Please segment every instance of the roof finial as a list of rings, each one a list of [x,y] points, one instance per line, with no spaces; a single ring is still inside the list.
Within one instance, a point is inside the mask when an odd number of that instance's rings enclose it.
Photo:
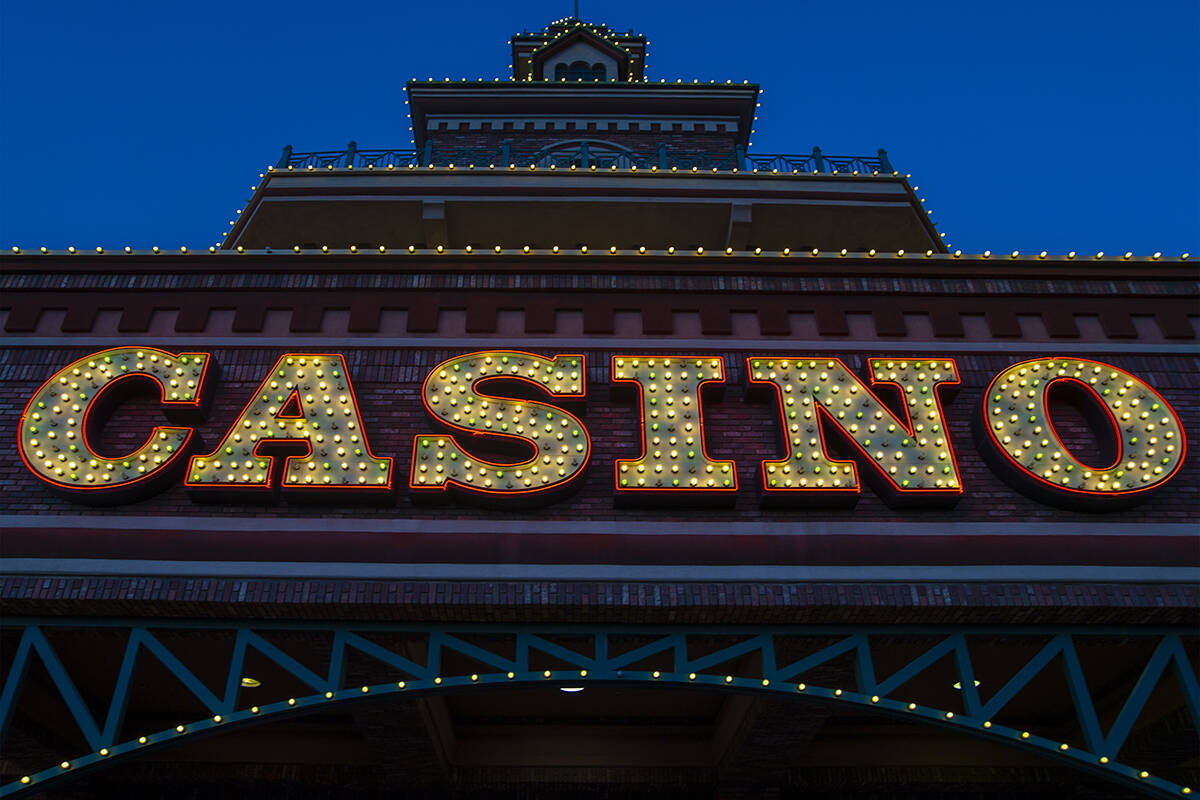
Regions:
[[[574,18],[579,20],[579,4],[578,0],[574,0]]]

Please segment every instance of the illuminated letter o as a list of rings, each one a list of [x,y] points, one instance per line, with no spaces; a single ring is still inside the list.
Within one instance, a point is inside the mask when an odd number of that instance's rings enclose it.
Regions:
[[[1114,500],[1129,503],[1164,485],[1180,469],[1186,450],[1185,434],[1178,415],[1161,395],[1142,380],[1120,368],[1090,359],[1053,357],[1015,363],[995,377],[986,391],[983,411],[986,447],[996,467],[1020,489],[1045,500],[1087,508],[1108,508]],[[1048,411],[1048,393],[1053,384],[1071,383],[1092,396],[1116,434],[1117,452],[1111,465],[1089,465],[1082,462],[1063,444],[1055,430]]]

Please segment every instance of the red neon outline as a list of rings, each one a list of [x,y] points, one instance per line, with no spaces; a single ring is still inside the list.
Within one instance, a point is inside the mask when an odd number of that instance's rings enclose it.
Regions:
[[[532,403],[561,413],[577,423],[585,438],[584,460],[573,474],[554,484],[514,490],[482,487],[449,478],[439,484],[415,484],[419,439],[432,437],[446,439],[475,462],[496,470],[515,469],[521,465],[498,464],[472,456],[452,434],[421,434],[414,436],[412,458],[409,473],[409,489],[415,493],[432,494],[443,494],[452,487],[481,496],[519,497],[560,490],[570,485],[583,474],[590,462],[592,447],[589,430],[578,417],[562,408],[538,401],[489,395],[476,390],[480,384],[497,379],[516,380],[538,387],[552,398],[571,399],[586,399],[586,363],[584,355],[568,353],[549,357],[524,351],[503,349],[479,351],[452,357],[432,367],[422,385],[421,398],[424,408],[439,424],[477,436],[498,436],[516,439],[534,447],[536,456],[540,451],[539,443],[523,435],[486,429],[479,430],[447,420],[435,412],[427,402],[428,385],[438,371],[460,360],[474,358],[510,356],[526,357],[553,364],[560,358],[579,358],[579,393],[555,393],[548,387],[525,376],[509,374],[490,375],[473,380],[470,392],[480,399],[508,402]]]
[[[210,352],[185,353],[175,354],[152,347],[128,345],[103,350],[80,358],[57,371],[36,390],[24,408],[18,424],[18,452],[27,469],[40,479],[55,488],[100,494],[107,492],[124,491],[152,477],[161,477],[161,471],[187,450],[195,435],[195,428],[191,426],[154,426],[144,443],[125,457],[103,457],[90,448],[88,431],[90,414],[97,406],[98,399],[113,385],[127,378],[147,378],[158,384],[160,392],[160,405],[197,410],[201,408],[201,393],[213,357]],[[109,461],[124,460],[148,445],[159,433],[186,430],[187,434],[171,456],[135,479],[115,484],[83,485],[68,484],[48,477],[32,466],[26,457],[23,437],[27,419],[33,405],[50,384],[78,365],[124,350],[137,350],[156,353],[176,361],[185,356],[203,356],[203,366],[193,393],[193,400],[166,400],[167,387],[160,377],[148,372],[122,373],[104,383],[88,401],[79,430],[80,443],[87,454],[88,460]]]
[[[1186,434],[1181,419],[1170,403],[1149,384],[1130,371],[1108,363],[1084,357],[1047,356],[1015,363],[1005,368],[993,378],[983,396],[982,413],[990,442],[1008,465],[1016,467],[1021,473],[1036,480],[1040,486],[1087,497],[1118,498],[1158,489],[1177,474],[1186,457]],[[1103,491],[1076,488],[1053,483],[1028,469],[1009,454],[1006,447],[996,437],[988,413],[992,395],[999,380],[1008,373],[1027,365],[1038,364],[1043,367],[1046,361],[1081,362],[1126,374],[1144,387],[1159,400],[1174,420],[1179,431],[1179,455],[1173,469],[1152,485]],[[1093,385],[1070,376],[1054,376],[1044,384],[1040,402],[1045,412],[1045,424],[1062,450],[1077,463],[1094,472],[1107,472],[1117,468],[1125,459],[1126,447],[1123,434],[1112,410]],[[1048,400],[1049,386],[1060,380],[1067,380],[1081,384],[1098,399],[1116,433],[1118,448],[1116,462],[1106,469],[1090,467],[1073,455],[1061,441],[1052,423]]]
[[[750,383],[774,386],[787,452],[783,462],[790,463],[794,456],[791,433],[788,429],[786,411],[783,404],[782,387],[772,379],[754,379],[752,361],[834,361],[862,386],[885,413],[891,416],[910,438],[915,438],[909,407],[906,399],[902,404],[906,417],[902,421],[870,387],[890,384],[898,387],[902,401],[908,396],[899,381],[890,379],[876,379],[872,362],[879,360],[892,360],[950,362],[954,380],[935,381],[931,392],[945,439],[945,445],[957,477],[958,486],[941,488],[906,488],[899,485],[893,476],[876,461],[841,424],[826,406],[814,399],[813,406],[823,412],[863,456],[865,462],[870,464],[887,480],[898,495],[908,498],[923,496],[958,496],[963,494],[963,483],[940,396],[940,390],[943,385],[954,386],[962,385],[955,358],[934,356],[870,356],[865,359],[870,380],[864,381],[838,357],[768,355],[746,357],[747,376]],[[765,494],[777,496],[799,491],[812,494],[825,493],[861,493],[865,482],[860,477],[855,460],[840,461],[831,458],[827,448],[820,414],[815,418],[822,456],[832,465],[851,466],[855,487],[771,487],[767,480],[767,459],[760,462],[761,486]]]
[[[293,388],[290,394],[281,405],[279,411],[274,415],[276,419],[306,420],[304,406],[300,399],[298,388]],[[294,400],[299,414],[285,414],[283,413]]]
[[[686,363],[688,359],[716,360],[720,362],[721,379],[710,378],[699,381],[695,386],[696,408],[700,433],[700,448],[703,456],[708,462],[721,463],[719,459],[714,459],[707,453],[701,394],[702,387],[709,383],[725,383],[727,374],[723,356],[680,355],[676,354],[656,355],[630,355],[622,354],[610,356],[610,379],[615,383],[631,383],[638,386],[639,429],[642,448],[640,456],[633,459],[618,459],[614,461],[614,488],[617,493],[674,493],[683,491],[724,494],[737,493],[738,487],[736,459],[727,459],[734,484],[729,487],[686,486],[620,487],[620,467],[622,463],[632,464],[645,458],[648,451],[648,440],[645,416],[645,388],[640,381],[634,378],[616,378],[616,359],[677,359]]]
[[[345,490],[383,492],[392,490],[393,457],[377,457],[371,450],[362,414],[359,408],[350,373],[343,354],[339,353],[298,353],[292,352],[281,355],[261,382],[251,398],[237,415],[213,452],[206,455],[196,455],[189,459],[184,485],[186,490],[209,491],[252,490],[261,492],[277,489],[285,491]],[[312,457],[312,444],[302,437],[271,437],[265,442],[272,443],[302,442],[308,445],[308,453],[304,455],[290,455],[284,458],[277,487],[271,479],[275,469],[268,468],[267,480],[262,483],[195,483],[191,481],[191,461],[216,457],[252,404],[257,401],[267,383],[288,357],[295,358],[337,358],[340,362],[359,428],[364,450],[370,459],[387,462],[386,484],[289,484],[286,480],[291,459],[307,460]],[[264,440],[260,439],[252,452],[253,457],[262,458],[257,451]]]

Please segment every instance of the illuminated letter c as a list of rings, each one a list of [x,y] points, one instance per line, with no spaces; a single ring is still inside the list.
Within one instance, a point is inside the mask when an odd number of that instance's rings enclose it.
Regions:
[[[149,379],[159,386],[161,401],[168,411],[197,410],[212,356],[206,353],[175,354],[149,347],[125,347],[101,351],[78,360],[56,373],[38,389],[27,405],[20,420],[20,453],[27,467],[44,482],[86,501],[117,502],[130,499],[130,495],[149,488],[172,471],[193,439],[194,428],[155,426],[142,447],[127,455],[110,459],[95,452],[89,442],[97,410],[115,402],[122,390],[137,385],[133,378]]]

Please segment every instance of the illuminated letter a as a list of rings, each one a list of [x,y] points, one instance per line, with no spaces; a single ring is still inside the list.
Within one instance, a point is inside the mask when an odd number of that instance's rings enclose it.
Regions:
[[[195,496],[269,493],[271,486],[272,449],[281,446],[291,450],[284,460],[282,485],[286,492],[310,491],[324,495],[350,492],[385,496],[390,489],[392,459],[375,457],[371,452],[344,360],[341,354],[289,354],[280,358],[214,451],[190,459],[186,487]]]

